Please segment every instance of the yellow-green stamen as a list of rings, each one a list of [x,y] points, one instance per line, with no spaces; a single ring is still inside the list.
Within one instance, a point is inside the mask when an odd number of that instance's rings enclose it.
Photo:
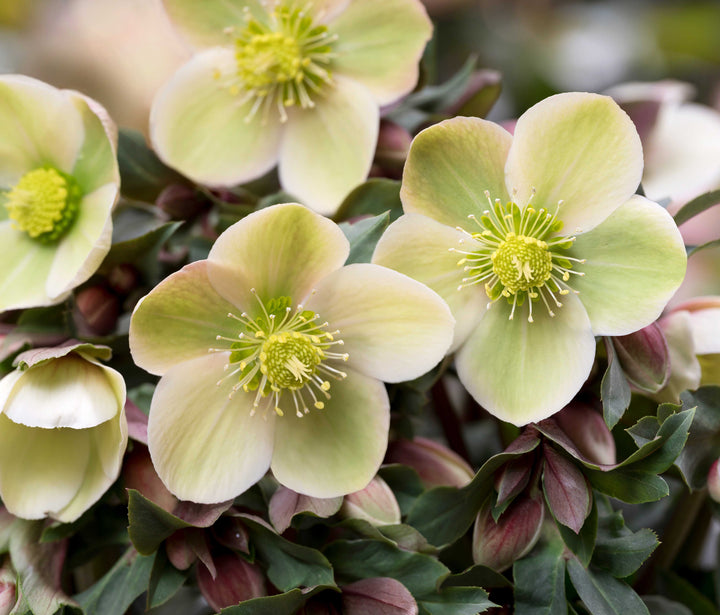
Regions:
[[[52,167],[42,167],[26,173],[12,189],[5,193],[5,205],[9,217],[14,223],[14,228],[26,232],[29,237],[44,244],[54,243],[67,231],[76,218],[82,194],[81,189],[73,177]]]

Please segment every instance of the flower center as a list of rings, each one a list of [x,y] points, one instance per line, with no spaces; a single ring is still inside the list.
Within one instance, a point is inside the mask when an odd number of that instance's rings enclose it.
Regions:
[[[229,30],[234,37],[236,71],[228,87],[233,94],[239,95],[241,104],[254,101],[245,121],[249,121],[262,106],[265,119],[273,106],[277,109],[281,122],[287,119],[286,107],[298,105],[302,108],[314,107],[313,96],[320,93],[324,87],[333,84],[329,65],[333,57],[332,46],[337,37],[329,34],[326,26],[314,24],[312,15],[307,7],[298,8],[293,0],[278,4],[270,14],[266,23],[257,20],[246,10],[246,26],[239,32]]]
[[[14,222],[14,228],[24,231],[32,238],[44,244],[55,242],[66,232],[76,218],[82,194],[79,185],[71,176],[51,167],[42,167],[26,173],[14,187],[5,193],[6,200],[5,205],[9,216]]]
[[[498,200],[492,201],[488,192],[485,192],[491,207],[478,218],[473,215],[468,216],[480,229],[472,233],[459,227],[472,241],[460,240],[467,249],[449,249],[464,255],[458,262],[468,274],[457,289],[483,283],[490,301],[489,306],[503,296],[512,307],[509,318],[513,319],[516,307],[528,302],[528,321],[533,322],[533,302],[542,301],[550,316],[555,316],[550,304],[563,307],[558,297],[575,291],[567,284],[572,274],[582,276],[583,272],[573,271],[573,264],[586,262],[563,253],[572,247],[576,237],[560,235],[563,223],[556,217],[563,202],[559,202],[554,214],[543,208],[536,210],[528,204],[523,210],[514,202],[503,204]]]
[[[291,402],[298,418],[308,413],[310,405],[319,410],[325,407],[319,396],[329,400],[331,385],[327,378],[343,379],[347,375],[326,363],[336,361],[348,361],[348,354],[333,352],[331,347],[345,343],[334,338],[340,331],[327,331],[329,323],[318,323],[319,316],[299,305],[293,310],[291,299],[287,297],[277,297],[264,304],[252,288],[261,308],[261,314],[255,319],[244,313],[240,315],[227,314],[243,326],[236,339],[219,336],[215,339],[231,342],[229,348],[210,348],[211,352],[231,352],[224,370],[231,370],[217,384],[237,375],[238,380],[230,393],[231,399],[240,388],[247,393],[256,391],[251,415],[254,415],[263,398],[271,397],[277,414],[283,417]]]

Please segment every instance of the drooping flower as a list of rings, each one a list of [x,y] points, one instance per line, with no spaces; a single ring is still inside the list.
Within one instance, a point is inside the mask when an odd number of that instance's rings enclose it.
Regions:
[[[386,451],[390,404],[382,381],[395,382],[416,378],[439,362],[451,343],[454,321],[446,304],[430,289],[399,273],[371,264],[344,265],[350,246],[337,225],[297,204],[282,204],[253,213],[223,232],[214,245],[207,260],[192,263],[159,284],[135,309],[130,326],[130,346],[135,362],[148,371],[162,376],[154,395],[149,416],[148,442],[153,462],[163,482],[179,498],[203,503],[220,502],[236,496],[258,481],[270,467],[278,482],[299,493],[326,499],[363,489],[374,476]]]
[[[405,215],[391,225],[379,242],[373,260],[426,283],[446,299],[457,321],[454,343],[459,378],[475,399],[499,418],[520,425],[548,417],[570,401],[588,376],[595,356],[595,335],[625,335],[654,321],[684,277],[686,258],[682,239],[672,219],[659,205],[634,194],[642,173],[642,148],[632,122],[610,98],[586,93],[570,93],[553,96],[530,108],[517,122],[514,137],[494,123],[472,118],[455,118],[426,129],[414,139],[404,173],[401,194]]]
[[[150,125],[152,142],[159,156],[168,164],[198,182],[214,186],[229,186],[257,178],[278,164],[282,187],[318,212],[332,214],[348,192],[367,177],[377,140],[380,106],[394,102],[415,87],[418,71],[417,63],[433,28],[419,0],[164,0],[168,14],[199,52],[161,89],[153,104]]]
[[[0,311],[53,304],[62,301],[71,290],[89,278],[95,271],[110,248],[112,229],[110,214],[118,194],[119,174],[112,134],[114,129],[104,110],[95,102],[76,92],[56,89],[40,81],[19,75],[0,76],[0,236]]]
[[[100,363],[98,359],[109,359],[109,348],[87,344],[74,344],[61,347],[30,350],[18,356],[17,369],[0,380],[0,496],[7,509],[16,516],[28,519],[39,519],[47,516],[63,522],[72,522],[95,503],[118,477],[127,442],[127,425],[124,409],[126,391],[123,378],[117,371]]]

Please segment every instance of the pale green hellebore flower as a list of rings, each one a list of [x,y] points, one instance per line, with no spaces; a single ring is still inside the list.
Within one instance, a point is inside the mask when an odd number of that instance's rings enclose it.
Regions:
[[[119,173],[114,144],[114,128],[105,111],[95,102],[74,91],[60,90],[35,79],[18,75],[2,75],[0,79],[0,220],[0,311],[56,304],[65,299],[71,290],[86,280],[95,272],[110,248],[112,231],[111,210],[117,199],[119,187]]]
[[[164,162],[197,182],[212,186],[229,186],[255,179],[278,164],[281,186],[319,213],[332,214],[347,194],[367,177],[377,142],[380,106],[391,104],[413,89],[417,81],[419,60],[433,29],[420,0],[164,0],[165,8],[175,24],[199,52],[160,90],[153,104],[149,130],[154,148]]]
[[[60,347],[29,350],[16,359],[17,369],[0,380],[0,496],[7,509],[16,516],[27,519],[51,518],[65,523],[74,521],[100,498],[119,475],[128,437],[124,407],[126,395],[125,381],[118,372],[100,363],[97,359],[109,359],[110,349],[83,343]]]
[[[148,443],[155,469],[170,491],[183,500],[207,503],[224,501],[241,494],[261,478],[270,467],[278,482],[300,494],[329,499],[365,488],[375,474],[386,451],[389,423],[389,402],[383,382],[400,382],[418,377],[438,363],[451,345],[454,321],[446,304],[431,289],[397,272],[373,264],[344,264],[350,245],[337,224],[297,204],[282,204],[257,211],[229,228],[217,239],[206,260],[191,263],[159,284],[135,307],[130,326],[130,347],[136,364],[162,377],[153,396],[149,418]]]
[[[671,217],[659,205],[634,194],[643,172],[641,143],[630,119],[610,98],[586,93],[568,93],[549,97],[520,116],[513,136],[494,123],[472,118],[453,118],[422,131],[413,142],[404,173],[401,194],[405,214],[390,226],[378,244],[373,260],[425,283],[447,301],[457,321],[453,349],[457,349],[456,364],[460,380],[479,404],[501,419],[519,425],[552,416],[573,398],[588,376],[595,357],[595,335],[625,335],[654,322],[684,277],[686,258],[682,239]]]

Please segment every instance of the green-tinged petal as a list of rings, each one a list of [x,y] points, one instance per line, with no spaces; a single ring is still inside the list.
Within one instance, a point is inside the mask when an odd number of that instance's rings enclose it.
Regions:
[[[327,23],[333,19],[346,8],[354,0],[308,0],[305,4],[311,7],[311,9],[315,16],[316,21]]]
[[[84,135],[82,119],[68,93],[31,78],[19,75],[3,75],[0,79],[0,189],[11,188],[27,172],[44,165],[50,165],[66,173],[71,172],[82,143]]]
[[[370,377],[389,382],[398,382],[417,378],[434,367],[447,352],[452,341],[454,320],[446,303],[433,291],[426,286],[398,272],[373,264],[351,264],[330,274],[318,285],[317,291],[305,305],[330,323],[330,328],[340,330],[336,337],[345,341],[341,350],[349,355],[349,366]]]
[[[65,523],[74,521],[103,495],[119,475],[128,438],[126,417],[122,407],[115,418],[86,431],[90,444],[90,453],[86,470],[81,487],[69,504],[53,516],[58,520]]]
[[[477,215],[489,207],[486,190],[493,200],[499,197],[503,202],[508,199],[504,178],[504,167],[512,139],[509,133],[494,123],[475,118],[457,117],[432,126],[419,133],[412,143],[404,171],[401,195],[404,211],[420,213],[452,227],[459,225],[473,233],[472,223],[466,217],[471,214]]]
[[[693,331],[690,313],[685,311],[676,311],[662,318],[659,322],[667,342],[671,369],[669,378],[664,388],[649,396],[659,403],[680,403],[680,394],[686,390],[694,390],[700,385],[702,372],[693,342]]]
[[[346,195],[357,185],[366,179],[371,165],[377,140],[379,121],[378,105],[367,88],[353,81],[338,76],[334,80],[334,86],[325,88],[312,109],[289,109],[289,117],[281,145],[279,166],[280,180],[285,190],[316,211],[328,215],[334,213]]]
[[[460,380],[478,403],[500,419],[518,425],[539,421],[557,412],[573,398],[589,375],[595,357],[595,341],[586,312],[578,299],[572,294],[563,298],[563,306],[556,309],[555,317],[550,317],[541,302],[533,304],[533,323],[527,321],[527,303],[517,309],[513,321],[508,320],[511,308],[502,298],[490,308],[468,340],[456,356],[456,365]]]
[[[248,216],[228,229],[217,239],[208,256],[208,278],[218,293],[247,312],[256,312],[259,304],[250,291],[254,288],[261,299],[266,302],[275,297],[290,297],[294,303],[300,302],[323,277],[342,266],[349,253],[349,244],[343,233],[335,223],[297,204],[282,204],[263,209]]]
[[[584,304],[596,335],[625,335],[644,327],[656,319],[683,280],[687,260],[682,238],[670,215],[660,206],[640,196],[634,196],[600,225],[588,233],[579,236],[569,253],[574,257],[586,259],[586,263],[577,266],[577,270],[584,273],[584,277],[574,276],[570,282]]]
[[[180,499],[201,503],[218,503],[233,498],[246,490],[261,478],[269,467],[272,453],[275,416],[272,411],[262,407],[254,417],[250,415],[255,393],[244,393],[241,389],[231,400],[229,396],[233,383],[230,379],[219,386],[215,383],[222,377],[227,354],[210,355],[184,362],[170,369],[159,382],[151,404],[148,428],[148,443],[154,467],[169,490]]]
[[[227,315],[238,311],[236,307],[218,295],[210,283],[207,274],[207,261],[198,261],[184,267],[179,271],[166,278],[138,303],[132,315],[129,333],[129,342],[133,359],[139,366],[153,374],[162,374],[175,365],[191,359],[206,356],[210,348],[230,346],[216,340],[217,335],[235,338],[238,334],[238,323]]]
[[[13,309],[44,306],[59,302],[62,298],[50,299],[46,292],[46,284],[55,254],[55,247],[51,245],[44,245],[32,240],[26,233],[13,229],[11,221],[0,222],[0,262],[4,264],[0,268],[0,311]]]
[[[13,391],[16,384],[23,377],[23,372],[19,370],[15,370],[0,379],[0,415],[4,412],[6,403]]]
[[[693,340],[696,354],[716,354],[720,353],[720,307],[693,311],[690,312],[690,320]]]
[[[563,93],[548,98],[535,105],[520,117],[516,125],[513,143],[507,162],[507,187],[510,192],[517,190],[516,201],[523,206],[531,197],[535,207],[546,207],[552,210],[562,201],[559,217],[564,223],[564,232],[572,234],[589,230],[604,220],[633,194],[639,185],[643,168],[642,146],[634,125],[625,112],[609,97],[586,93]]]
[[[107,113],[97,102],[86,99],[83,95],[68,91],[67,94],[82,117],[84,129],[84,140],[72,171],[72,175],[86,195],[93,192],[107,184],[113,184],[118,185],[120,181],[119,170],[115,151],[108,128],[103,122],[111,122]]]
[[[55,299],[88,279],[98,268],[110,249],[112,237],[112,227],[111,210],[118,197],[118,185],[110,182],[82,198],[77,217],[65,236],[61,240],[57,246],[53,263],[47,278],[46,291],[49,297]]]
[[[30,427],[39,427],[49,429],[64,427],[79,429],[93,427],[114,417],[121,406],[104,369],[100,366],[89,362],[76,355],[72,354],[60,359],[52,360],[30,368],[25,371],[4,404],[4,414],[14,422]]]
[[[195,181],[209,185],[228,186],[244,182],[262,175],[276,164],[282,126],[274,113],[264,114],[261,110],[250,117],[251,101],[239,105],[241,94],[233,94],[228,79],[232,80],[236,68],[233,49],[213,48],[196,55],[175,73],[156,96],[151,110],[150,123],[151,139],[156,152],[163,161]]]
[[[17,516],[28,519],[37,519],[60,510],[69,503],[81,487],[90,452],[89,440],[85,430],[65,429],[47,429],[27,427],[14,423],[4,415],[0,415],[0,496],[8,510]]]
[[[323,410],[312,410],[301,418],[288,413],[276,423],[275,447],[272,460],[272,471],[279,482],[297,492],[314,497],[329,498],[343,495],[363,489],[377,472],[386,450],[389,425],[389,403],[384,385],[379,381],[349,370],[347,378],[333,383],[330,390],[331,399],[327,401]]]
[[[412,90],[418,79],[418,64],[426,44],[432,34],[432,24],[422,4],[416,0],[354,0],[329,26],[329,32],[338,36],[332,50],[337,56],[331,65],[338,73],[358,81],[370,89],[380,105],[390,104]]]
[[[391,224],[380,239],[373,254],[373,262],[391,268],[425,284],[440,295],[447,303],[456,321],[452,350],[456,349],[467,337],[484,313],[488,299],[483,287],[478,285],[457,290],[465,273],[458,262],[462,255],[452,252],[451,248],[464,249],[459,241],[468,242],[467,235],[455,229],[420,214],[406,214]]]
[[[268,16],[261,0],[163,0],[164,8],[175,26],[180,30],[190,43],[199,48],[229,45],[233,42],[232,34],[227,28],[242,28],[245,24],[246,10],[257,19],[266,20]]]

